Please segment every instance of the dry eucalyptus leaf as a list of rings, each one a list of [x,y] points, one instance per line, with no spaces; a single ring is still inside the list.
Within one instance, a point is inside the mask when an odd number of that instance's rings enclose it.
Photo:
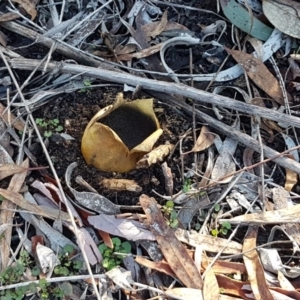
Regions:
[[[96,216],[89,216],[87,220],[88,220],[89,224],[95,228],[106,232],[132,241],[143,240],[147,240],[154,241],[155,239],[154,235],[148,230],[139,222],[134,220],[122,219],[115,218],[114,216],[104,215],[100,215]]]
[[[268,287],[264,273],[264,270],[259,257],[258,252],[256,249],[257,245],[258,226],[249,226],[243,246],[243,254],[244,252],[243,258],[245,266],[246,266],[247,272],[250,276],[248,277],[254,297],[254,299],[275,300],[274,299]]]
[[[24,8],[27,13],[31,15],[31,20],[34,20],[37,14],[37,12],[35,8],[35,4],[34,1],[26,0],[13,0],[13,2],[17,2],[19,4]]]
[[[153,110],[153,99],[141,99],[126,103],[123,98],[123,94],[119,92],[115,103],[100,110],[90,121],[85,130],[82,140],[81,151],[87,163],[101,170],[111,172],[128,172],[135,168],[137,161],[141,159],[144,155],[152,150],[153,146],[162,133],[162,129],[160,129],[158,121]]]
[[[43,273],[45,274],[50,270],[51,272],[55,266],[60,265],[60,262],[55,252],[51,249],[45,246],[38,243],[36,247],[36,255],[37,263],[40,267]]]
[[[199,300],[203,300],[203,293],[201,290],[192,288],[177,288],[179,287],[175,288],[169,289],[164,292],[167,296],[173,298],[171,299],[188,300],[192,300],[196,299]]]
[[[276,1],[270,0],[263,0],[263,10],[264,14],[271,23],[278,29],[284,33],[291,36],[295,38],[300,38],[299,16],[300,14],[300,5],[297,1],[287,0],[280,0]]]
[[[233,56],[233,57],[246,72],[253,81],[256,84],[266,93],[271,97],[277,102],[282,105],[284,105],[284,102],[282,92],[279,83],[276,78],[268,69],[261,60],[255,57],[251,54],[236,50],[226,48],[227,52]]]
[[[167,16],[168,12],[166,9],[160,21],[157,22],[153,22],[156,24],[150,23],[142,26],[142,29],[147,36],[154,38],[158,35],[162,33],[165,29],[168,22]],[[155,26],[151,26],[153,24]],[[151,24],[150,27],[149,24],[150,24]]]
[[[116,214],[120,212],[120,211],[119,207],[110,201],[110,200],[103,196],[95,193],[89,192],[79,192],[72,188],[70,184],[71,176],[74,169],[77,165],[76,161],[75,163],[70,164],[67,169],[65,175],[65,180],[68,187],[74,196],[77,202],[83,206],[84,207],[103,214]]]
[[[208,148],[214,143],[215,135],[211,133],[208,127],[206,126],[202,126],[200,134],[192,150],[192,152],[196,152],[204,150]]]

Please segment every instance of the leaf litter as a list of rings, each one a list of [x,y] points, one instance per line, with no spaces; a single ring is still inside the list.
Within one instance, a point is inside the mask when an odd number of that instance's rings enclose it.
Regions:
[[[0,233],[0,297],[4,299],[29,299],[33,294],[40,299],[112,299],[131,294],[132,299],[234,299],[299,299],[299,210],[299,114],[298,109],[299,69],[297,58],[299,4],[294,0],[284,1],[220,1],[221,11],[217,10],[217,1],[194,1],[190,3],[154,1],[113,2],[58,3],[20,0],[11,2],[5,1],[0,5],[0,59],[1,63],[0,98]],[[125,173],[99,170],[85,163],[80,149],[90,143],[82,139],[84,130],[95,114],[113,105],[123,91],[126,104],[134,100],[154,98],[153,109],[159,123],[161,135],[154,145],[139,148],[143,153]],[[116,236],[121,243],[130,242],[131,252],[117,252]],[[138,128],[129,128],[129,140],[135,140],[135,132],[149,125],[146,117]],[[100,137],[93,149],[95,154],[104,144]],[[102,159],[108,158],[113,145],[106,146]],[[110,271],[106,267],[108,262],[117,262]],[[108,250],[101,254],[100,249],[104,243]],[[114,138],[122,141],[123,137],[113,132]],[[22,275],[13,277],[10,272]]]

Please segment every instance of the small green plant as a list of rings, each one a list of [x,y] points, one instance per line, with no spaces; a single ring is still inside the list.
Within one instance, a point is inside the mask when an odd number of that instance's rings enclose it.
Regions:
[[[115,237],[116,238],[112,238],[113,248],[113,249],[107,247],[104,243],[99,245],[98,248],[103,257],[103,261],[102,262],[104,268],[109,271],[122,263],[123,255],[117,255],[113,253],[115,252],[127,254],[131,252],[131,245],[128,241],[122,242],[119,238]]]
[[[184,180],[182,191],[183,190],[184,193],[186,193],[191,189],[192,185],[191,179],[187,178]]]
[[[228,222],[224,222],[216,226],[216,228],[214,228],[211,230],[211,234],[216,237],[217,236],[220,234],[223,235],[227,235],[228,232],[231,228],[231,224]],[[217,213],[220,212],[221,208],[220,204],[215,204],[214,209],[215,213],[212,214],[212,216],[215,220],[217,217]]]
[[[45,300],[50,299],[51,294],[53,299],[64,299],[64,297],[72,292],[72,286],[67,283],[57,284],[59,285],[48,283],[46,279],[40,279],[38,284],[32,283],[26,286],[0,291],[0,300],[20,300],[24,299],[24,295],[29,292],[32,293],[39,293],[40,299]],[[0,284],[4,286],[21,282],[24,280],[23,275],[27,268],[31,268],[31,274],[34,276],[38,276],[41,272],[39,268],[33,264],[34,262],[27,251],[21,250],[18,260],[13,264],[4,269],[0,274]],[[70,265],[70,268],[76,269],[80,269],[83,265],[74,259]],[[64,253],[64,259],[67,254],[67,250],[72,249],[66,246]],[[74,251],[74,247],[72,245]]]
[[[231,224],[228,222],[222,222],[224,223],[220,224],[219,228],[216,228],[211,230],[211,234],[216,237],[220,234],[222,235],[226,235],[231,228]]]
[[[167,219],[167,224],[172,228],[177,228],[178,224],[178,215],[174,208],[174,202],[170,200],[168,201],[167,201],[165,205],[162,207],[162,211]]]
[[[53,272],[57,275],[64,276],[69,276],[73,275],[79,271],[82,267],[83,265],[82,261],[74,259],[72,259],[75,253],[75,248],[71,245],[65,245],[63,249],[62,253],[58,255],[58,259],[59,259],[61,263],[60,265],[55,267]]]
[[[91,84],[90,80],[84,80],[83,83],[86,88],[81,88],[80,92],[84,93],[87,92],[87,88],[91,86]]]
[[[60,125],[60,121],[56,118],[51,120],[46,121],[44,118],[36,118],[35,123],[42,129],[40,130],[46,138],[52,136],[53,132],[59,132],[63,131],[63,127],[64,126]]]

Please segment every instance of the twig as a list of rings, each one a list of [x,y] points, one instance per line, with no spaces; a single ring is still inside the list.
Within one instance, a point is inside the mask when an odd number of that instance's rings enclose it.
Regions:
[[[255,115],[278,122],[282,122],[286,124],[300,128],[300,119],[297,117],[291,116],[269,109],[241,102],[224,96],[213,94],[181,84],[159,81],[133,75],[126,73],[122,73],[109,70],[71,64],[65,63],[50,62],[48,66],[48,70],[58,69],[62,72],[75,74],[80,73],[107,81],[109,81],[131,85],[133,86],[140,85],[145,89],[170,94],[175,94],[193,99],[197,102],[202,103],[212,104],[255,116]],[[12,68],[24,70],[33,70],[40,62],[39,60],[19,58],[10,59],[11,66]],[[186,106],[186,104],[178,101],[176,104]],[[43,70],[44,63],[40,65],[39,70]]]

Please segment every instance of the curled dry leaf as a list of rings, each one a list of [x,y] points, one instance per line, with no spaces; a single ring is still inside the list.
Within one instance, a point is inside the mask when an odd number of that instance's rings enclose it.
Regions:
[[[156,148],[147,154],[143,156],[143,158],[138,161],[136,165],[136,168],[147,168],[152,165],[158,162],[158,161],[162,161],[172,150],[174,147],[175,146],[170,144],[168,145],[162,145]]]
[[[51,272],[54,268],[55,266],[60,265],[60,262],[58,258],[56,253],[51,249],[39,243],[37,243],[36,248],[36,261],[39,266],[44,274],[45,274],[49,271]]]
[[[77,163],[73,163],[68,166],[68,167],[65,174],[65,180],[68,187],[74,196],[77,202],[83,206],[84,207],[100,213],[111,214],[116,214],[120,212],[120,208],[105,197],[101,195],[95,193],[89,192],[79,192],[72,188],[70,184],[71,176],[74,169],[77,165]]]
[[[114,104],[101,109],[91,120],[85,129],[82,141],[81,150],[86,162],[101,170],[111,172],[128,172],[135,168],[137,163],[144,155],[152,150],[154,144],[162,133],[157,119],[153,110],[153,99],[141,99],[126,103],[121,92],[119,93]]]
[[[148,37],[154,38],[158,35],[162,33],[165,29],[168,22],[167,16],[169,11],[165,10],[162,17],[160,21],[146,24],[142,26],[142,29],[146,36]]]
[[[0,115],[3,120],[7,123],[9,124],[9,123],[16,129],[22,131],[24,131],[25,125],[22,119],[18,118],[13,114],[8,111],[5,112],[6,108],[6,107],[0,103]]]
[[[27,13],[31,15],[31,20],[34,20],[37,14],[37,12],[35,8],[35,2],[31,0],[13,0],[13,2],[15,2],[19,4],[24,8]]]
[[[143,190],[142,189],[135,180],[123,179],[105,179],[107,178],[100,180],[100,184],[103,188],[111,190],[122,191],[140,192]]]
[[[235,160],[234,162],[233,157],[233,155],[236,149],[238,142],[230,137],[227,137],[223,143],[219,152],[221,152],[220,153],[216,160],[211,174],[211,178],[213,182],[219,181],[219,183],[224,183],[229,182],[232,178],[232,176],[227,176],[232,173],[236,170]],[[238,120],[234,126],[235,128],[239,128],[240,124]],[[222,180],[223,177],[227,177],[226,178]]]
[[[214,143],[215,135],[211,133],[208,127],[206,126],[202,126],[200,134],[196,142],[196,143],[191,151],[194,152],[202,151],[208,148]]]

